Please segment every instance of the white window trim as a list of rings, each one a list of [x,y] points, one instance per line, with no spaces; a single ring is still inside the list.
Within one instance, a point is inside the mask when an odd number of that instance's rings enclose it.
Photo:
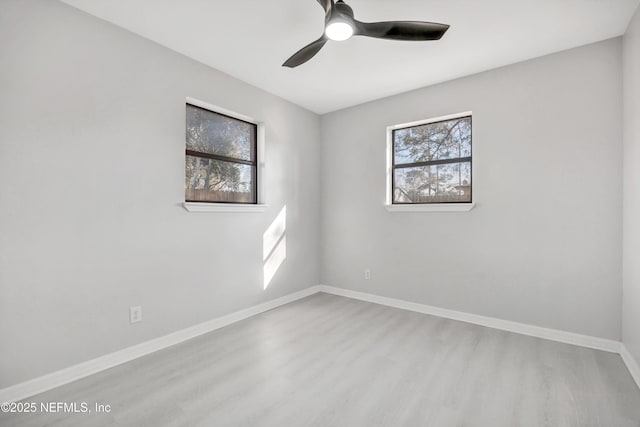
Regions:
[[[475,205],[474,201],[471,203],[453,203],[449,204],[445,203],[421,204],[399,204],[385,205],[385,208],[390,212],[466,212],[471,210]]]
[[[422,120],[389,126],[387,128],[386,171],[386,187],[385,208],[391,212],[463,212],[470,211],[475,205],[475,201],[471,203],[446,203],[424,204],[392,204],[392,186],[393,134],[393,130],[422,125],[431,123],[459,118],[473,115],[472,111],[468,111],[459,113]],[[473,158],[472,177],[472,186],[476,186],[476,173],[477,169],[476,154],[476,142],[473,136],[473,126],[472,128],[472,139],[473,143],[472,154]],[[476,197],[474,192],[474,199]]]
[[[257,212],[264,212],[268,206],[263,204],[247,204],[247,205],[231,203],[217,203],[195,202],[184,202],[183,207],[189,212],[196,213],[219,212],[244,212],[248,213]]]
[[[263,212],[268,207],[265,203],[264,167],[265,145],[265,127],[264,123],[253,118],[191,97],[186,97],[186,103],[247,122],[257,125],[257,168],[256,172],[257,176],[257,204],[223,203],[193,202],[183,202],[183,207],[189,212],[199,213],[210,212]]]

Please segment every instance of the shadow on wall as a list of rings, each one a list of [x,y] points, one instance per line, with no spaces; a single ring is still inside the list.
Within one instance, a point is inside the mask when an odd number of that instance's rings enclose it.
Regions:
[[[270,282],[279,268],[286,258],[286,204],[263,235],[263,267],[264,281],[263,290],[269,286]]]

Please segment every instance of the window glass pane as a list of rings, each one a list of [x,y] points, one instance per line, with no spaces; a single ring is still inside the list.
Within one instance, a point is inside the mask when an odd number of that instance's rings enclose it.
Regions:
[[[222,202],[255,203],[255,166],[209,159],[200,157],[186,156],[186,164],[185,197],[186,201]]]
[[[402,164],[465,157],[471,157],[471,117],[462,117],[442,122],[439,122],[408,128],[393,131],[394,147],[394,164]]]
[[[436,203],[459,202],[471,202],[471,162],[454,163],[421,167],[396,168],[394,172],[394,184],[393,203]]]
[[[186,114],[186,143],[187,149],[202,152],[246,160],[255,161],[254,142],[256,138],[256,125],[221,115],[213,112],[189,105],[187,105]]]

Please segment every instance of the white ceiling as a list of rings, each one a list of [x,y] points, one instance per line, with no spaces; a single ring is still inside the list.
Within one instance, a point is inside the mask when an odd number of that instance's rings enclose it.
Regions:
[[[315,0],[61,0],[69,4],[320,114],[421,87],[601,40],[623,34],[640,0],[346,0],[354,10],[356,19],[363,21],[418,20],[447,23],[452,26],[442,40],[434,42],[400,42],[358,37],[342,42],[329,42],[318,55],[298,68],[290,69],[280,66],[291,54],[323,34],[324,12]]]

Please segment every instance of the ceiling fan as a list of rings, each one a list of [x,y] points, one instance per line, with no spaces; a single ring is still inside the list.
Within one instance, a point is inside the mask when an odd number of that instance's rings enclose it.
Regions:
[[[296,67],[308,61],[317,54],[328,40],[343,41],[348,39],[353,35],[357,35],[385,39],[407,41],[415,41],[438,40],[448,31],[449,25],[438,23],[415,21],[396,21],[365,23],[355,19],[352,8],[341,0],[334,3],[334,0],[317,0],[325,11],[325,31],[321,37],[301,49],[289,58],[282,66],[292,68]]]

